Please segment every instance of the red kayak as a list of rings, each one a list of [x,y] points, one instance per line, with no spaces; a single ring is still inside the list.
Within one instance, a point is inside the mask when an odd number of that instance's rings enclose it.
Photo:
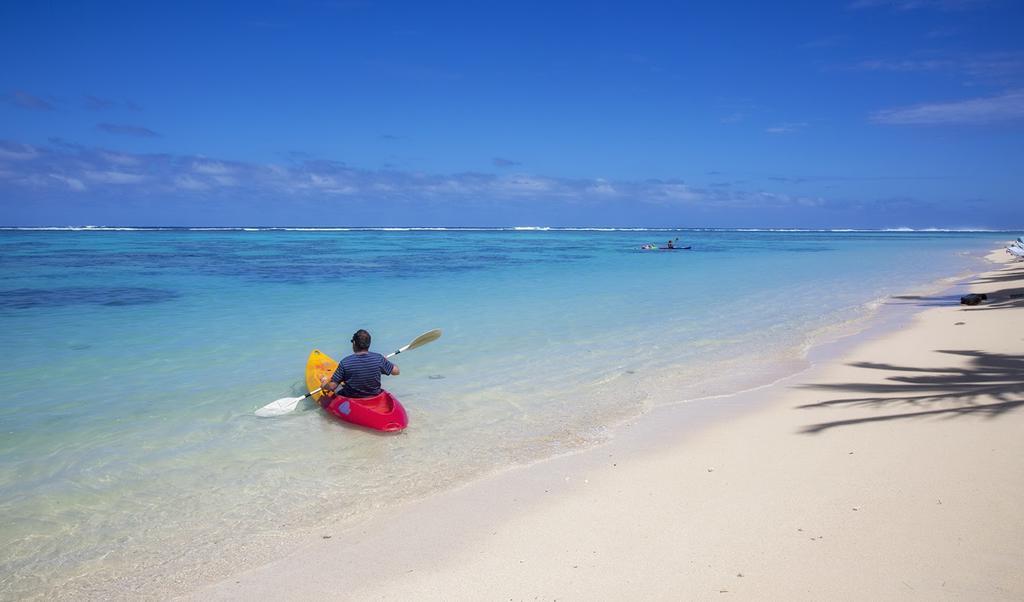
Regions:
[[[379,395],[367,398],[350,398],[337,395],[329,397],[320,392],[314,393],[314,398],[330,413],[347,422],[373,429],[388,432],[401,431],[407,427],[408,419],[405,410],[399,401],[383,389]],[[339,363],[319,350],[313,350],[308,358],[306,370],[306,383],[310,391],[319,391],[321,378],[330,378]]]
[[[386,432],[400,431],[406,428],[408,424],[408,419],[402,404],[388,392],[383,390],[379,395],[368,398],[350,398],[337,395],[330,397],[324,397],[321,402],[326,410],[346,422]]]

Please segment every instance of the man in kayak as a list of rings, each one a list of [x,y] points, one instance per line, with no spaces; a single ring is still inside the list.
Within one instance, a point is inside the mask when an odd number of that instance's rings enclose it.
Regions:
[[[668,240],[667,242],[667,246],[666,248],[670,249],[674,249],[674,241],[672,240]]]
[[[369,351],[372,336],[367,330],[359,329],[351,338],[353,354],[342,359],[329,382],[322,378],[324,395],[321,400],[323,404],[336,394],[352,398],[364,398],[373,397],[381,393],[381,374],[395,376],[400,374],[399,367],[378,353]]]

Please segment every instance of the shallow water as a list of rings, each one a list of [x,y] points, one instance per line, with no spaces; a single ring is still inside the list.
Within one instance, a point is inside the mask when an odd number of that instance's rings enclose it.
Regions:
[[[599,441],[610,425],[652,406],[759,384],[800,366],[808,341],[866,316],[879,299],[982,266],[979,255],[1010,236],[1001,233],[504,230],[0,230],[0,514],[0,598],[143,593],[178,574],[293,529],[388,506],[514,463],[525,462]],[[308,404],[286,418],[258,419],[251,411],[279,397],[302,394],[304,360],[314,346],[340,358],[352,332],[362,326],[374,334],[374,350],[387,353],[432,327],[445,330],[441,340],[397,358],[403,374],[384,383],[408,408],[411,428],[398,436],[382,436],[340,423]],[[643,252],[639,245],[677,237],[693,251]]]

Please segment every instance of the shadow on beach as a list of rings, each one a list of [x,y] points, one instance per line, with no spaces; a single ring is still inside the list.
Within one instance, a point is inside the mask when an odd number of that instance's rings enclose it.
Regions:
[[[942,416],[953,418],[966,415],[981,415],[994,418],[1024,406],[1024,357],[973,350],[937,350],[938,353],[968,358],[966,366],[943,368],[914,367],[872,362],[857,362],[849,365],[863,369],[889,372],[882,382],[808,384],[802,388],[839,393],[844,392],[851,396],[798,406],[802,409],[823,408],[872,408],[885,411],[905,408],[909,411],[818,423],[805,426],[800,433],[814,434],[837,427],[876,422]],[[1024,277],[1024,264],[1015,264],[971,280],[971,285],[1004,285],[1002,289],[978,291],[986,293],[987,298],[981,305],[960,307],[960,311],[969,312],[1024,307],[1024,287],[1005,288],[1005,284],[1012,282],[1016,284]],[[921,306],[944,306],[959,305],[959,295],[923,296],[902,295],[893,297],[892,303],[910,303]]]
[[[979,306],[966,306],[960,309],[967,311],[972,311],[1013,307],[1024,307],[1024,287],[978,291],[987,294],[988,299]],[[955,306],[960,304],[960,293],[934,296],[906,295],[892,296],[886,303],[891,305],[910,304],[922,307],[949,306]],[[1024,264],[1007,267],[999,271],[984,275],[968,282],[969,285],[995,285],[1007,282],[1018,282],[1024,278]]]
[[[953,306],[959,304],[960,295],[952,294],[947,295],[935,296],[905,295],[894,295],[884,302],[888,305],[913,305],[921,307]]]
[[[991,284],[1005,282],[1016,281],[1024,277],[1024,264],[1012,264],[1002,270],[981,276],[970,281],[971,284]]]
[[[800,432],[806,434],[816,434],[832,428],[867,423],[938,416],[957,417],[967,415],[983,415],[993,418],[1024,406],[1024,357],[969,350],[937,350],[941,353],[970,358],[967,366],[946,368],[921,368],[869,362],[858,362],[851,365],[859,368],[892,372],[885,382],[839,383],[808,385],[803,388],[823,391],[846,392],[859,395],[798,406],[803,409],[831,407],[869,407],[882,409],[908,407],[914,411],[819,423],[806,426]]]
[[[988,301],[976,306],[965,307],[963,311],[979,311],[1017,307],[1024,307],[1024,288],[1007,288],[988,293]]]
[[[976,306],[965,306],[960,309],[964,311],[972,311],[996,309],[1015,307],[1024,307],[1024,288],[1008,288],[992,291],[985,291],[989,299]],[[903,295],[891,297],[892,301],[887,301],[886,304],[893,305],[910,304],[920,307],[956,306],[960,304],[960,295],[954,293],[953,295],[931,296],[923,296]]]

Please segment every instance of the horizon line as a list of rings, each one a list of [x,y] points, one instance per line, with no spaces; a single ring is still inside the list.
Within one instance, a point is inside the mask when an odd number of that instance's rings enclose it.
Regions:
[[[548,231],[617,231],[621,232],[668,231],[805,232],[887,232],[891,233],[912,232],[1014,233],[1024,229],[1020,228],[934,227],[913,228],[904,226],[872,228],[818,227],[743,227],[724,226],[720,227],[622,226],[315,226],[293,225],[275,226],[253,225],[209,226],[197,225],[132,225],[118,226],[96,225],[46,225],[24,226],[2,225],[0,231],[158,231],[162,230],[211,231],[405,231],[515,231],[527,232]]]

